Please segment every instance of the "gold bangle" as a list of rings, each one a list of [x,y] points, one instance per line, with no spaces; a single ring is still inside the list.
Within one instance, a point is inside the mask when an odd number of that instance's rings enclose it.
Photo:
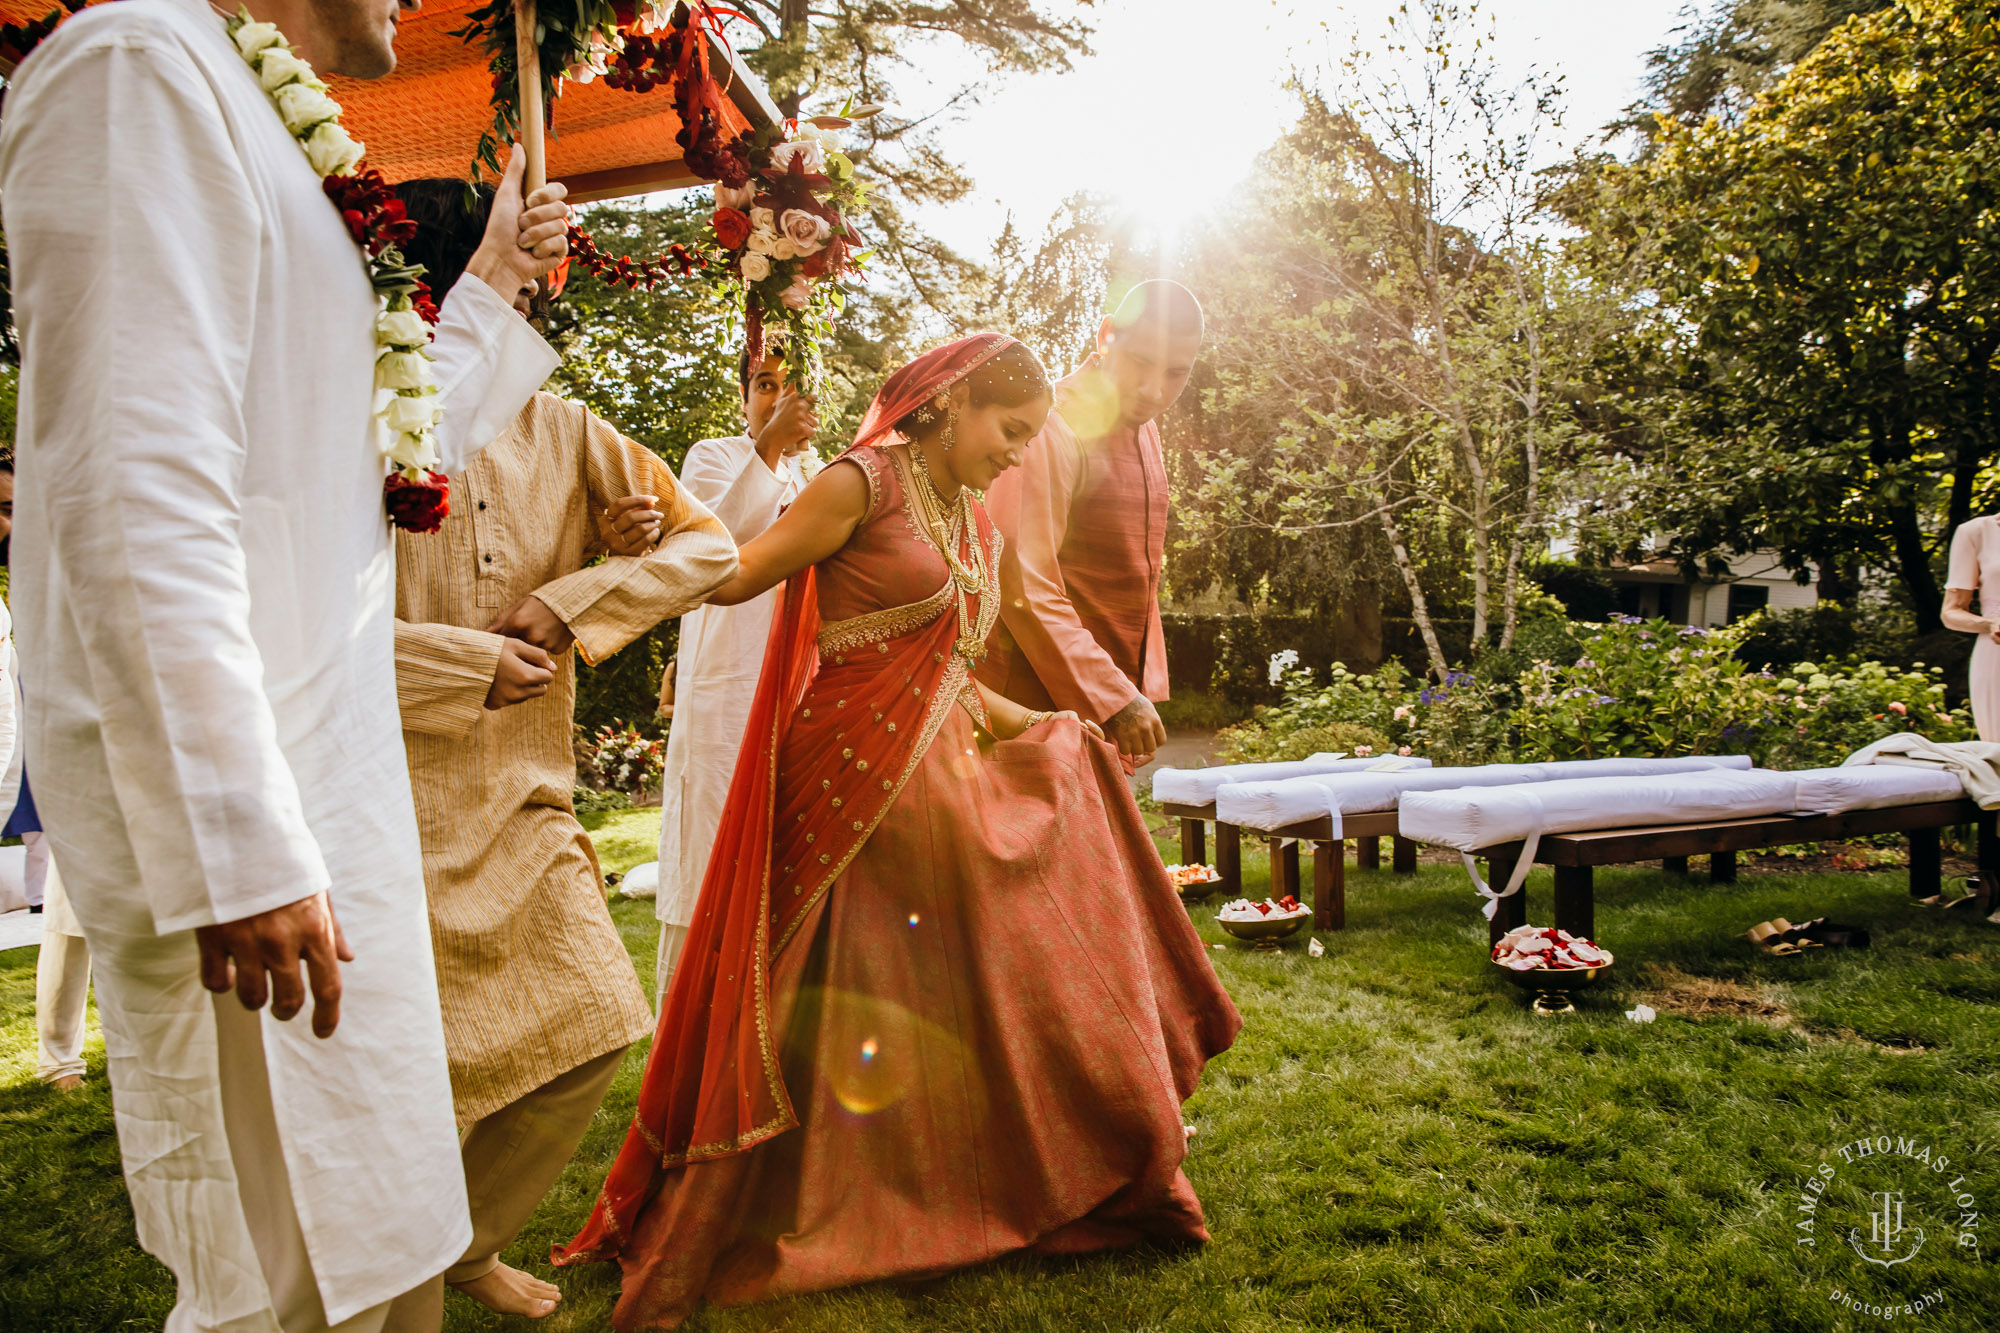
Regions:
[[[1029,712],[1025,717],[1022,729],[1023,733],[1045,722],[1053,719],[1056,715],[1053,711],[1040,710]]]

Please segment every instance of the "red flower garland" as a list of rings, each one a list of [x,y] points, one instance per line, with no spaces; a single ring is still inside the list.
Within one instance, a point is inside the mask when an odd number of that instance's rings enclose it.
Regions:
[[[720,18],[737,13],[703,4],[699,18],[685,4],[677,5],[664,37],[630,30],[637,13],[620,4],[619,15],[624,27],[624,47],[610,58],[602,82],[615,90],[644,93],[669,83],[681,127],[675,137],[691,172],[739,188],[750,181],[749,146],[741,135],[724,140],[713,105],[719,96],[708,70],[702,34],[705,27],[720,32]],[[571,251],[590,273],[609,284],[649,291],[667,279],[669,264],[682,277],[702,266],[700,255],[679,243],[651,262],[599,252],[589,235],[572,223],[569,232]],[[744,235],[748,235],[749,219],[743,216]]]
[[[448,477],[437,471],[427,471],[421,481],[407,481],[399,469],[389,474],[384,484],[384,500],[392,523],[398,528],[415,533],[428,534],[437,532],[450,512]]]
[[[648,261],[609,255],[600,250],[588,233],[571,221],[568,228],[569,253],[571,259],[608,285],[617,286],[621,283],[631,289],[650,291],[673,275],[686,276],[702,265],[700,254],[676,242],[654,260]]]
[[[392,249],[400,262],[402,248],[416,238],[418,226],[380,172],[362,163],[351,176],[330,175],[323,179],[323,191],[339,212],[355,242],[373,261]],[[426,471],[420,480],[408,480],[401,469],[392,469],[384,482],[384,505],[394,527],[416,533],[435,533],[450,511],[448,478],[441,472]],[[421,279],[422,269],[400,264],[369,267],[378,297],[400,292],[409,298],[412,310],[428,325],[434,327],[441,316],[430,288]]]
[[[323,181],[323,190],[340,211],[355,242],[373,257],[392,247],[401,251],[417,236],[418,224],[407,217],[405,206],[379,172],[363,165],[351,176],[326,176]]]

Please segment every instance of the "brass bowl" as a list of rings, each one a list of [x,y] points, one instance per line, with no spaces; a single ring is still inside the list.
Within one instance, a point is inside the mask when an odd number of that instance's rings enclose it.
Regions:
[[[1205,899],[1213,895],[1222,883],[1221,877],[1217,875],[1211,879],[1175,885],[1177,894],[1185,902],[1193,902]]]
[[[1566,969],[1543,968],[1524,970],[1509,969],[1495,960],[1491,964],[1519,987],[1535,992],[1530,1011],[1539,1016],[1571,1014],[1577,1011],[1570,997],[1572,992],[1593,985],[1601,974],[1609,970],[1615,960],[1607,953],[1607,962],[1594,967]]]
[[[1312,916],[1310,912],[1303,912],[1296,915],[1280,919],[1233,920],[1216,917],[1225,932],[1236,938],[1253,943],[1257,951],[1279,951],[1281,942],[1310,927]]]

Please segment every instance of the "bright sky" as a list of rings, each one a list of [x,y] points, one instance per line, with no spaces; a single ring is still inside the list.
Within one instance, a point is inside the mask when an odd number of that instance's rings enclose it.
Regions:
[[[1353,0],[1341,6],[1304,0],[1102,0],[1093,10],[1096,51],[1072,73],[1009,78],[940,134],[947,153],[969,170],[977,185],[974,199],[924,215],[929,227],[972,257],[984,258],[1009,211],[1032,242],[1065,196],[1088,187],[1105,191],[1172,226],[1221,202],[1246,175],[1254,159],[1294,118],[1293,102],[1282,86],[1292,70],[1331,67],[1355,31],[1376,39],[1397,0]],[[1567,88],[1565,128],[1572,141],[1589,136],[1637,96],[1645,52],[1661,44],[1680,21],[1686,0],[1491,0],[1480,8],[1496,20],[1500,58],[1507,72],[1537,68],[1562,75]],[[934,64],[932,89],[904,77],[899,110],[929,110],[967,71],[946,56]]]

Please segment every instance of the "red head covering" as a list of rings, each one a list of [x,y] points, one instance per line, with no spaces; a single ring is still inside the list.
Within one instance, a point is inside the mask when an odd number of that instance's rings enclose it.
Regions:
[[[894,432],[895,423],[951,387],[1017,341],[1008,335],[988,332],[969,335],[922,354],[891,375],[876,393],[850,449],[883,443]]]

